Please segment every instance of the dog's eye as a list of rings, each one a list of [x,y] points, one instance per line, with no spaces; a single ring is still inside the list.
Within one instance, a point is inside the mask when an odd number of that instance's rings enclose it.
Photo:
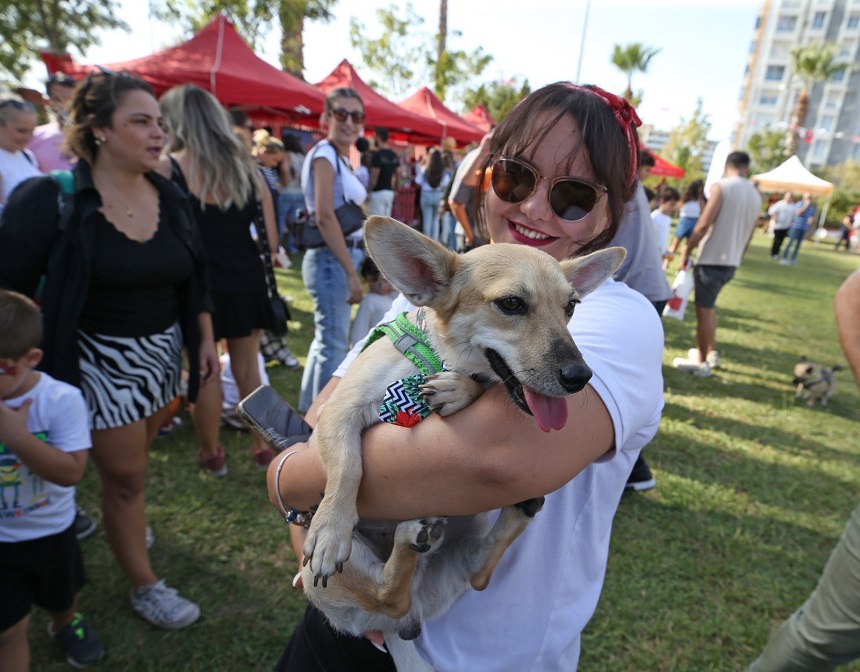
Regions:
[[[565,313],[568,319],[572,317],[574,313],[575,307],[577,305],[578,301],[572,299],[568,303],[565,308]]]
[[[508,314],[525,314],[527,309],[525,302],[520,297],[512,296],[507,297],[503,297],[495,301],[495,303],[499,309]]]

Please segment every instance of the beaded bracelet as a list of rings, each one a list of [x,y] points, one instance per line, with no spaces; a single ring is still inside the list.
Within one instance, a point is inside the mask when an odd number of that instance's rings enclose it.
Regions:
[[[306,528],[309,528],[312,515],[311,512],[300,512],[294,508],[287,509],[281,497],[280,493],[279,482],[281,471],[287,459],[294,454],[302,451],[300,450],[294,450],[285,454],[281,459],[278,465],[276,472],[275,488],[277,501],[280,512],[283,516],[286,524],[294,524],[301,525]]]

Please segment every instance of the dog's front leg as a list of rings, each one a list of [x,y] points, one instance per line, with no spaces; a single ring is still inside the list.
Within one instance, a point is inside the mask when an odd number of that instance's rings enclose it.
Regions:
[[[492,528],[470,559],[472,572],[470,583],[475,590],[484,590],[489,584],[492,574],[505,551],[533,520],[538,511],[543,507],[545,497],[540,497],[521,502],[515,505],[504,507]]]
[[[429,407],[435,412],[442,416],[450,415],[470,405],[486,390],[486,385],[475,380],[466,374],[458,371],[442,371],[434,375],[427,377],[425,383],[419,386],[422,396]]]
[[[350,558],[353,530],[358,521],[356,501],[362,473],[360,431],[342,419],[332,406],[330,414],[321,416],[317,429],[317,443],[322,461],[326,469],[327,483],[323,499],[313,518],[303,549],[305,563],[310,563],[315,583],[320,580],[325,587],[329,577],[343,570],[343,564]]]

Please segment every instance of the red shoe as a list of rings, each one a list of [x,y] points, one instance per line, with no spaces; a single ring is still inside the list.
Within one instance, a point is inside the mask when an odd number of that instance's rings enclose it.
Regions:
[[[198,458],[200,463],[208,474],[214,477],[222,477],[227,475],[228,471],[226,464],[226,454],[222,447],[218,445],[217,454],[210,456],[206,456],[202,449],[198,449]]]
[[[253,458],[260,470],[265,471],[267,470],[269,465],[273,460],[275,456],[275,452],[270,446],[262,449],[258,450],[253,453]]]

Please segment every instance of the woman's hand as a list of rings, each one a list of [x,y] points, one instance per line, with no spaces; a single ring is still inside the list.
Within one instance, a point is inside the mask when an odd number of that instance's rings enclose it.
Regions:
[[[349,296],[347,302],[350,304],[356,304],[360,303],[363,297],[363,288],[361,281],[356,273],[347,273]]]
[[[220,364],[216,348],[214,342],[211,338],[205,338],[201,340],[199,355],[200,366],[201,386],[206,385],[214,381],[218,381],[220,377]]]

